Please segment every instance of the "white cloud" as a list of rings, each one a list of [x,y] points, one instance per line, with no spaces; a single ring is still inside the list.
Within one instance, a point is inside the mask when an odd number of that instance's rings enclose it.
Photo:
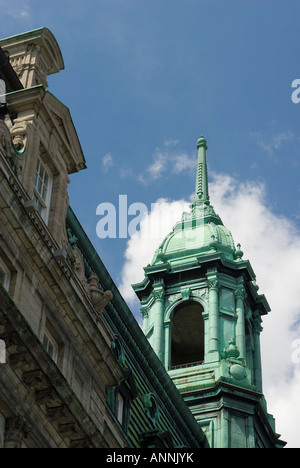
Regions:
[[[112,155],[109,153],[107,153],[103,156],[102,161],[102,167],[104,171],[104,172],[108,172],[108,171],[114,164]]]
[[[140,180],[145,182],[150,179],[150,180],[154,180],[160,178],[167,168],[168,158],[169,160],[168,154],[157,149],[153,157],[153,161],[151,165],[146,169],[146,171],[145,175],[140,175]]]
[[[253,132],[249,135],[254,138],[256,142],[256,144],[272,158],[274,158],[277,152],[281,147],[283,143],[287,143],[292,141],[295,135],[289,130],[283,131],[275,134],[266,139],[260,132]]]
[[[16,1],[12,2],[9,0],[0,0],[1,16],[11,18],[15,20],[27,20],[31,17],[30,7],[28,3],[29,2],[14,0]]]
[[[298,434],[298,422],[300,418],[300,406],[298,401],[300,378],[300,363],[293,359],[293,346],[300,338],[300,316],[299,293],[300,265],[300,234],[290,220],[274,213],[266,204],[265,186],[251,183],[240,183],[227,175],[215,174],[210,185],[210,195],[212,204],[220,215],[225,225],[231,230],[236,244],[240,242],[244,253],[244,259],[249,259],[256,274],[260,293],[265,295],[272,310],[263,320],[264,329],[261,335],[264,384],[264,392],[268,405],[268,411],[275,416],[276,429],[289,444],[288,446],[300,446]],[[143,220],[141,231],[136,237],[128,240],[122,277],[121,290],[127,300],[136,306],[137,302],[129,284],[143,281],[143,268],[150,262],[156,249],[165,235],[169,233],[172,226],[154,210]],[[178,214],[172,225],[181,218],[182,206],[187,209],[188,201],[165,201],[164,213],[171,209]],[[149,223],[160,223],[160,239],[153,239],[142,235]]]
[[[140,182],[146,184],[158,179],[165,175],[170,173],[177,174],[188,171],[195,170],[197,159],[194,154],[190,155],[184,151],[180,151],[175,148],[179,141],[180,140],[165,140],[163,149],[159,148],[156,149],[153,155],[152,163],[147,167],[144,173],[140,174],[138,178]]]
[[[143,268],[151,262],[155,251],[159,246],[164,237],[168,235],[177,221],[180,220],[183,211],[189,211],[189,206],[190,202],[183,200],[172,201],[165,199],[158,199],[152,206],[151,213],[146,213],[140,225],[140,230],[133,235],[128,241],[125,253],[125,262],[121,274],[121,284],[119,287],[124,298],[132,305],[137,305],[138,303],[136,296],[130,284],[138,283],[143,280],[144,275]]]
[[[300,406],[295,400],[295,396],[299,391],[299,380],[300,364],[292,361],[293,345],[294,340],[300,338],[300,332],[299,319],[300,315],[299,294],[300,264],[300,234],[291,221],[283,216],[276,215],[265,205],[265,193],[263,185],[242,184],[238,186],[237,182],[227,177],[217,176],[210,188],[211,195],[225,225],[230,228],[236,242],[241,242],[245,258],[249,259],[257,276],[257,282],[260,287],[259,292],[265,294],[271,308],[271,312],[263,321],[264,330],[261,336],[264,382],[264,389],[270,412],[274,414],[277,422],[277,429],[291,446],[300,445],[296,425],[300,417]],[[285,405],[281,406],[282,400],[286,400]]]
[[[172,169],[174,173],[178,174],[185,171],[192,171],[192,173],[195,173],[195,169],[197,164],[197,159],[194,157],[192,157],[185,153],[178,153],[180,154],[175,154],[172,159]]]

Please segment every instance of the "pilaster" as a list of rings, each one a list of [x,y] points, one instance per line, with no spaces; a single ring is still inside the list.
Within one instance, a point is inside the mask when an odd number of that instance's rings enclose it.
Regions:
[[[208,328],[209,326],[208,334],[209,338],[208,339],[209,349],[205,356],[205,361],[210,362],[219,361],[219,348],[220,344],[219,333],[219,282],[216,274],[207,274],[207,284],[209,292],[209,315]]]
[[[254,380],[257,391],[261,393],[263,392],[262,381],[262,377],[261,356],[260,337],[260,333],[262,330],[260,314],[257,310],[254,314],[253,325],[253,329],[254,351]]]
[[[245,316],[244,301],[246,297],[246,293],[244,288],[241,284],[235,291],[236,303],[236,313],[237,317],[236,330],[236,341],[237,347],[240,353],[240,358],[245,361],[246,357],[246,353],[245,330]]]
[[[154,284],[152,296],[154,297],[154,305],[152,306],[153,320],[153,346],[154,350],[161,361],[164,362],[164,300],[165,294],[164,285],[162,280],[157,280]]]

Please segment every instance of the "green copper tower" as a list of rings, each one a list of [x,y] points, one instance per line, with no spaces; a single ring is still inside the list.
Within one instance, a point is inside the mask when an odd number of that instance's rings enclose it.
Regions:
[[[232,236],[210,203],[206,156],[207,144],[204,137],[200,137],[197,142],[198,158],[194,200],[189,213],[183,213],[181,219],[157,249],[151,263],[146,267],[144,281],[132,286],[140,300],[144,332],[157,355],[164,365],[187,405],[204,431],[212,448],[272,448],[285,446],[276,433],[274,419],[267,411],[262,386],[260,339],[262,317],[271,310],[264,295],[258,293],[255,274],[248,260],[244,260],[240,245],[235,246]]]

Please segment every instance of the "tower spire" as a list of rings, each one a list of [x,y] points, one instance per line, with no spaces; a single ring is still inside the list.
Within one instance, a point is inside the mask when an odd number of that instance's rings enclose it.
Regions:
[[[202,135],[197,142],[198,158],[197,169],[196,182],[195,193],[195,197],[194,204],[202,203],[209,204],[209,200],[208,181],[207,171],[206,154],[207,146],[205,138]]]

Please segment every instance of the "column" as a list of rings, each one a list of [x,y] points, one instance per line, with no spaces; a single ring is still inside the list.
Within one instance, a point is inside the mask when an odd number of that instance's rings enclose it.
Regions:
[[[261,360],[260,337],[260,333],[262,330],[260,313],[257,310],[254,314],[253,325],[253,329],[254,351],[254,380],[256,388],[258,392],[262,393],[263,389],[262,388],[262,375]]]
[[[153,294],[155,299],[155,303],[152,307],[153,312],[153,325],[154,323],[153,332],[153,348],[160,360],[164,363],[164,355],[163,357],[164,351],[164,298],[165,294],[163,285],[158,286],[160,287],[154,286],[154,292]]]
[[[146,336],[149,326],[149,309],[148,305],[144,304],[141,302],[140,312],[141,312],[143,319],[142,325],[143,327],[143,331]]]
[[[214,354],[214,358],[212,354],[209,358],[210,361],[219,359],[219,285],[218,281],[216,277],[212,278],[210,277],[207,282],[209,290],[209,319],[208,323],[209,329],[208,337],[209,337],[208,341],[209,347],[208,352]],[[206,349],[205,351],[205,357],[207,354]]]
[[[171,344],[172,326],[172,322],[173,321],[169,320],[165,323],[164,322],[165,338],[164,358],[164,365],[166,369],[167,370],[168,370],[171,364]]]
[[[236,302],[236,313],[237,317],[236,332],[236,344],[238,349],[240,353],[240,358],[246,360],[246,353],[245,330],[245,320],[244,301],[246,294],[244,288],[241,286],[235,290]]]

